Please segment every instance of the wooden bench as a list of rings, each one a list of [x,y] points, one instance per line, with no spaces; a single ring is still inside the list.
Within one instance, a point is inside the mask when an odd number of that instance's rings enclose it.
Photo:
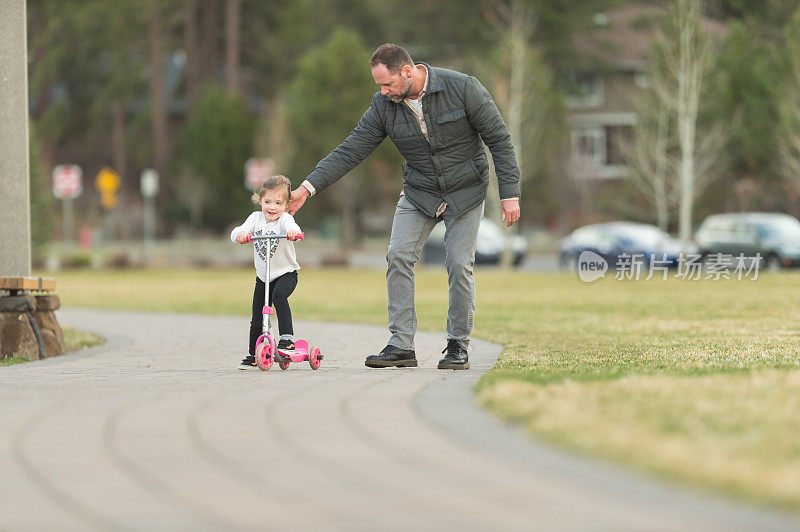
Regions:
[[[14,296],[18,291],[55,291],[56,282],[54,278],[46,277],[41,277],[19,276],[15,277],[9,276],[0,276],[0,290],[10,290]]]

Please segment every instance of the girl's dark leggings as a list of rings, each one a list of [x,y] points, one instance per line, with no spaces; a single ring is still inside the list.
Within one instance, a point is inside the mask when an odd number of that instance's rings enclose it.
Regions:
[[[298,281],[297,271],[293,271],[275,278],[269,285],[269,296],[270,304],[274,305],[278,320],[279,335],[288,335],[293,334],[291,311],[287,298],[293,293]],[[255,354],[256,341],[262,333],[262,309],[264,305],[264,293],[265,283],[257,277],[253,296],[252,315],[250,327],[250,333],[249,352],[251,356]]]

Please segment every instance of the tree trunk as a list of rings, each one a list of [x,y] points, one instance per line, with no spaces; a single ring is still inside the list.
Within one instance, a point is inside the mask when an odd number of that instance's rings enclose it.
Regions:
[[[126,134],[125,136],[126,121],[124,103],[121,97],[117,97],[112,105],[112,158],[114,169],[120,176],[123,180],[127,172],[126,143]]]
[[[191,114],[194,102],[196,101],[199,91],[201,80],[202,61],[200,56],[199,43],[199,31],[197,13],[197,0],[184,0],[183,4],[184,10],[184,46],[186,57],[186,94],[189,105],[189,113]]]
[[[516,156],[520,174],[520,183],[524,180],[525,162],[522,150],[522,132],[523,108],[525,97],[524,87],[527,76],[528,60],[527,53],[528,40],[532,32],[528,15],[522,0],[513,0],[511,11],[512,16],[510,22],[510,66],[508,108],[507,113],[508,117],[507,124]],[[513,263],[513,251],[511,247],[511,238],[507,238],[504,243],[504,249],[501,259],[501,267],[510,268]],[[518,232],[519,224],[515,224],[508,230],[512,233]]]
[[[201,74],[201,79],[214,78],[218,64],[217,56],[219,31],[218,8],[219,5],[217,0],[204,0],[202,3],[202,37],[199,48],[203,66]]]
[[[225,61],[226,71],[225,86],[228,92],[239,93],[241,89],[240,70],[240,11],[241,5],[240,0],[226,0]]]
[[[697,31],[695,21],[699,20],[699,6],[695,1],[681,0],[679,4],[679,29],[680,30],[677,115],[680,156],[679,178],[680,188],[679,233],[683,253],[687,252],[692,233],[692,218],[695,177],[694,172],[695,136],[700,84],[700,68],[696,45]]]
[[[165,173],[168,165],[169,153],[169,139],[167,127],[166,90],[164,76],[164,67],[162,51],[162,38],[161,15],[158,2],[152,2],[151,7],[149,35],[151,76],[150,78],[151,118],[153,149],[153,163],[155,168],[162,177]]]
[[[126,142],[126,121],[124,101],[120,95],[114,101],[111,108],[112,118],[112,160],[113,168],[117,173],[124,185],[127,169]],[[114,239],[117,235],[116,219],[114,215],[114,210],[105,212],[105,238]]]
[[[667,107],[663,106],[659,109],[658,120],[655,160],[654,191],[654,201],[656,209],[657,221],[657,226],[666,232],[668,229],[669,216],[668,211],[667,174],[667,156],[668,126],[668,112]]]
[[[512,8],[512,17],[510,31],[510,75],[507,125],[515,151],[520,171],[521,179],[523,174],[523,158],[520,152],[522,131],[522,109],[524,101],[524,81],[526,77],[527,60],[526,55],[528,28],[526,28],[527,20],[522,0],[514,0]]]

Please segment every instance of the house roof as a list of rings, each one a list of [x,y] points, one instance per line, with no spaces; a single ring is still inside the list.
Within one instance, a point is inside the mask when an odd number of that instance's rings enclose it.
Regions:
[[[667,15],[668,10],[662,6],[632,4],[595,15],[595,28],[588,32],[578,35],[575,42],[576,48],[581,55],[598,60],[618,69],[628,71],[644,71],[650,52],[652,43],[659,30],[660,19]],[[715,20],[704,18],[702,24],[706,30],[715,35],[724,35],[727,29],[725,25]]]

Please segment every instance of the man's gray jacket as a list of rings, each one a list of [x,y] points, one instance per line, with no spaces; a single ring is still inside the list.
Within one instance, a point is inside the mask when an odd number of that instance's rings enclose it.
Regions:
[[[481,139],[488,146],[494,160],[501,199],[520,197],[519,170],[508,130],[490,94],[475,77],[447,69],[436,68],[423,63],[428,68],[428,88],[421,101],[428,132],[428,140],[422,133],[417,119],[405,103],[396,103],[379,92],[373,96],[371,104],[346,140],[321,161],[307,179],[317,192],[334,183],[360,163],[375,150],[388,134],[405,160],[402,169],[405,195],[409,201],[432,218],[443,201],[459,215],[478,205],[485,199],[489,176],[488,161],[481,144]]]

